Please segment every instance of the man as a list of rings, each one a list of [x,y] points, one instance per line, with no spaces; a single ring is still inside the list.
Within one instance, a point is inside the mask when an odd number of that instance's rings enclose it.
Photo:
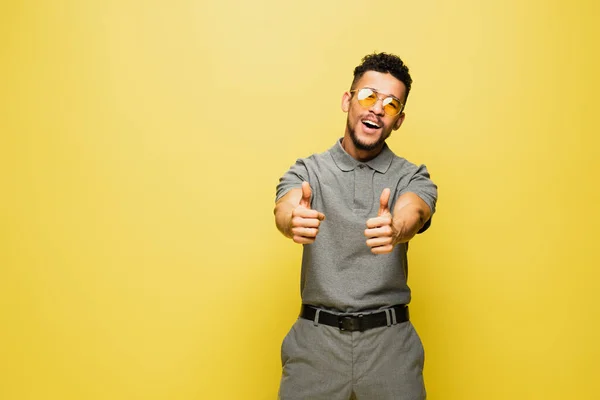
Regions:
[[[412,82],[408,69],[400,58],[389,53],[367,55],[355,70],[351,89],[342,95],[342,110],[348,114],[344,137],[326,152],[298,160],[281,179],[277,187],[275,214],[277,228],[287,237],[304,246],[301,277],[302,306],[300,316],[282,343],[283,370],[279,394],[281,400],[303,399],[346,400],[350,399],[397,400],[418,400],[426,397],[422,373],[424,360],[423,346],[409,319],[407,304],[411,298],[407,280],[407,253],[409,240],[429,227],[437,198],[437,189],[424,165],[417,166],[394,154],[384,141],[401,126],[405,118],[404,107]]]

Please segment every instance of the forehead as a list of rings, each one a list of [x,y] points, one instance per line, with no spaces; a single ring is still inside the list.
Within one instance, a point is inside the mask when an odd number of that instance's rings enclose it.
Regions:
[[[402,82],[389,73],[383,73],[375,71],[366,71],[356,84],[356,88],[359,89],[363,87],[368,87],[374,89],[383,94],[393,95],[394,96],[401,100],[405,98],[406,88]]]

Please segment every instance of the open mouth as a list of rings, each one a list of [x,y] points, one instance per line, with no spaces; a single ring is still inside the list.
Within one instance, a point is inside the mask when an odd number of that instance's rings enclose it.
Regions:
[[[380,127],[378,124],[373,121],[364,119],[366,120],[364,120],[361,121],[363,125],[367,127],[367,128],[374,129],[379,129]]]

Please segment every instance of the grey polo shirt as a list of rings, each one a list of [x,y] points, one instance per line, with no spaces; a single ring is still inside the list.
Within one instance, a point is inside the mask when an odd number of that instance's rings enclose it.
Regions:
[[[374,255],[367,246],[364,234],[367,219],[377,216],[380,196],[384,188],[391,188],[390,207],[392,211],[398,196],[412,191],[425,201],[434,213],[437,197],[437,187],[430,179],[425,165],[417,166],[394,154],[386,144],[380,154],[368,162],[358,162],[343,149],[340,139],[334,146],[325,152],[298,160],[280,179],[276,194],[276,201],[293,188],[300,188],[303,181],[309,182],[312,190],[311,207],[325,214],[326,219],[322,222],[315,243],[304,245],[301,274],[301,295],[303,303],[343,312],[352,312],[378,309],[398,304],[409,304],[411,296],[407,281],[408,269],[407,256],[408,244],[398,244],[390,254]],[[428,229],[430,220],[422,230]]]

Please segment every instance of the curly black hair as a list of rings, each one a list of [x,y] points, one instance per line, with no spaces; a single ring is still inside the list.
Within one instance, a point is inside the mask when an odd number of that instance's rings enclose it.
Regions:
[[[389,73],[402,82],[403,82],[406,87],[405,103],[411,88],[412,79],[409,73],[409,69],[399,57],[395,55],[382,52],[370,54],[364,57],[361,64],[354,69],[354,78],[351,87],[353,89],[358,80],[362,77],[365,72],[370,71],[374,71],[384,73]]]

